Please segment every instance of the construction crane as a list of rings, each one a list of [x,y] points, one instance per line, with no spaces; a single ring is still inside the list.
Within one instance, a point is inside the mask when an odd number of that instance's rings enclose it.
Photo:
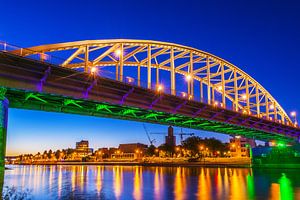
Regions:
[[[194,133],[184,133],[181,127],[181,132],[177,133],[173,133],[173,135],[179,135],[180,137],[181,143],[181,145],[183,141],[183,137],[184,135],[193,136],[196,134]],[[152,134],[161,134],[166,135],[169,133],[161,132],[156,132],[154,133],[149,133]]]
[[[144,123],[143,125],[144,129],[148,139],[150,143],[150,145],[154,145],[152,144],[155,143],[155,139],[152,139],[151,141],[150,135]]]
[[[181,132],[176,134],[179,135],[181,140],[181,145],[183,141],[183,135],[193,136],[196,134],[194,133],[184,133],[182,129],[181,127]]]

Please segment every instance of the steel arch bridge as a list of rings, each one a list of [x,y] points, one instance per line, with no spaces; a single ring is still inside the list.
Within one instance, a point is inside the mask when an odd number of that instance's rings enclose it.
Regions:
[[[95,67],[99,68],[100,76],[114,76],[115,80],[130,82],[134,82],[139,86],[144,86],[150,89],[160,89],[167,93],[184,97],[220,107],[230,109],[235,111],[284,124],[293,126],[292,121],[285,111],[267,90],[253,78],[245,72],[236,66],[225,60],[209,53],[193,48],[176,44],[155,41],[118,39],[114,40],[92,40],[54,44],[31,47],[26,49],[15,50],[14,53],[23,56],[29,56],[39,54],[41,59],[53,59],[58,64],[66,68],[82,70],[89,73]],[[105,74],[105,70],[109,68],[114,68],[109,75]],[[131,72],[127,75],[127,67],[136,72]],[[143,75],[143,68],[147,70]]]

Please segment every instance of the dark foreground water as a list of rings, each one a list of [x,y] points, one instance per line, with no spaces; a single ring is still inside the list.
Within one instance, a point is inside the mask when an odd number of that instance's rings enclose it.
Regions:
[[[178,167],[150,167],[128,166],[9,166],[12,170],[5,170],[4,187],[4,192],[18,193],[18,195],[25,193],[32,199],[179,199],[231,199],[235,200],[242,199],[300,199],[300,170],[282,169],[262,170],[243,168],[206,168],[200,167],[196,168]]]

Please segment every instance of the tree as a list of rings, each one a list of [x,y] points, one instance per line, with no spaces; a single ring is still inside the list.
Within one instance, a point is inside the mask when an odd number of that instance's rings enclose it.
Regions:
[[[44,158],[42,159],[47,159],[48,158],[48,154],[46,150],[45,150],[42,157]]]
[[[167,153],[165,154],[170,157],[172,157],[172,156],[174,152],[174,147],[167,144],[163,144],[161,145],[157,148],[160,148],[158,149],[163,151]]]
[[[218,151],[222,152],[225,151],[226,151],[226,145],[219,140],[214,138],[205,138],[204,140],[204,144],[210,151],[214,153]]]
[[[191,155],[194,156],[198,153],[200,149],[200,145],[203,144],[203,139],[202,139],[198,136],[192,136],[187,138],[182,142],[182,144],[183,148],[187,150],[191,151]]]
[[[58,149],[55,153],[56,160],[57,159],[59,159],[61,155],[61,151],[59,150]]]
[[[201,149],[206,150],[206,149],[210,152],[215,155],[217,155],[217,152],[221,153],[227,150],[226,148],[226,144],[222,143],[220,140],[213,138],[207,138],[203,139],[198,136],[191,136],[193,137],[189,137],[185,140],[182,142],[184,148],[191,151],[191,156],[194,156],[199,153],[200,150],[201,152]]]
[[[152,156],[156,153],[155,152],[156,147],[152,144],[153,145],[150,145],[147,149],[145,154],[148,156]]]
[[[48,152],[48,154],[47,154],[49,159],[51,159],[52,155],[52,151],[51,148]]]

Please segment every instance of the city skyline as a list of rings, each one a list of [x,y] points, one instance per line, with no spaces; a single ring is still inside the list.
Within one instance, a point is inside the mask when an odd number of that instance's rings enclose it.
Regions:
[[[45,150],[58,150],[76,147],[75,143],[81,140],[88,140],[91,148],[97,149],[103,147],[117,147],[123,143],[135,143],[139,142],[145,144],[150,145],[143,127],[144,123],[149,132],[155,132],[166,133],[165,135],[154,135],[150,134],[151,138],[157,140],[153,145],[158,146],[164,143],[167,132],[168,126],[145,123],[141,122],[129,123],[125,120],[121,120],[69,114],[59,113],[51,113],[39,111],[34,111],[14,109],[10,109],[9,125],[10,131],[15,134],[8,134],[7,156],[13,156],[23,154],[35,154],[38,152],[42,153]],[[196,136],[203,137],[214,137],[223,141],[224,142],[229,142],[229,135],[214,133],[209,132],[183,128],[183,132],[191,132],[196,133]],[[75,134],[60,135],[59,139],[51,134],[58,130],[61,133],[68,132],[67,128],[69,124],[76,125],[72,129]],[[43,121],[52,115],[58,117],[57,121],[48,123],[46,130],[41,126],[44,126]],[[105,126],[106,122],[112,122],[121,127],[126,127],[129,129],[121,129],[125,132],[118,132],[116,128],[109,126]],[[87,126],[82,127],[72,123],[73,119],[81,119]],[[27,133],[32,134],[34,138],[43,142],[37,143],[31,141],[32,138],[27,138],[22,135]],[[34,116],[31,118],[20,118],[19,112],[26,112]],[[14,127],[13,124],[19,124],[24,123],[24,127]],[[131,134],[129,138],[124,139],[121,135]],[[181,132],[180,128],[176,127],[174,128],[174,132]],[[180,138],[177,134],[176,139],[177,144],[180,144]],[[103,131],[96,128],[101,128],[104,124]],[[56,122],[60,126],[54,126]],[[35,123],[30,123],[33,119]],[[17,149],[26,149],[23,151]]]
[[[287,13],[287,10],[297,10],[299,5],[283,5],[278,2],[270,3],[256,1],[249,3],[236,2],[235,6],[230,7],[221,2],[216,5],[212,3],[203,3],[191,2],[189,6],[179,3],[162,2],[159,7],[141,4],[139,9],[134,9],[137,3],[119,1],[109,2],[105,4],[93,2],[79,2],[83,7],[81,17],[77,18],[78,13],[72,12],[69,3],[46,2],[42,8],[38,4],[19,1],[19,6],[15,7],[9,2],[4,3],[5,8],[1,13],[2,18],[10,18],[10,20],[4,21],[0,28],[0,40],[23,47],[51,43],[93,39],[122,38],[132,38],[147,39],[172,42],[197,48],[214,54],[231,62],[247,72],[263,85],[279,102],[288,113],[292,111],[299,111],[300,94],[296,92],[298,88],[298,76],[300,72],[295,58],[299,53],[298,47],[300,43],[298,36],[300,32],[299,22],[293,12]],[[113,145],[118,143],[137,142],[149,143],[143,130],[142,123],[84,116],[23,110],[10,109],[7,148],[7,155],[13,155],[17,152],[29,153],[38,149],[58,149],[70,147],[77,141],[83,139],[88,139],[93,147],[101,147],[103,143]],[[154,131],[166,130],[168,126],[146,125]],[[58,4],[65,11],[64,15],[52,15]],[[142,15],[153,10],[157,11],[158,15]],[[12,17],[16,13],[23,16],[23,20]],[[201,10],[202,14],[198,15],[198,7],[206,8]],[[37,17],[26,14],[30,12],[35,13]],[[218,138],[218,134],[206,133]],[[228,136],[219,135],[225,141]],[[286,77],[282,83],[279,76]],[[98,133],[100,128],[107,132]],[[283,66],[288,66],[289,70],[284,70]],[[136,19],[135,15],[143,16]],[[207,14],[210,18],[204,19]],[[100,13],[97,8],[102,8]],[[274,17],[272,13],[278,13]],[[263,28],[265,32],[259,32]],[[129,130],[124,130],[125,126]]]

